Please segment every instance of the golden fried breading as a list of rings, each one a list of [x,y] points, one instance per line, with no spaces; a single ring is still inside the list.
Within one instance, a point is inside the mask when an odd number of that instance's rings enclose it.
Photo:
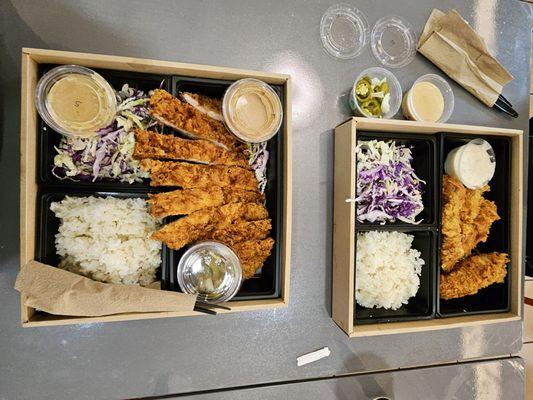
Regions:
[[[461,209],[466,197],[466,188],[457,180],[447,175],[443,175],[443,182],[442,233],[441,258],[441,268],[446,271],[451,269],[459,259],[464,256],[462,245]]]
[[[221,121],[224,121],[222,113],[222,103],[221,99],[213,98],[195,93],[185,92],[180,92],[180,98],[195,108],[199,111],[207,115],[211,118]]]
[[[140,164],[141,168],[150,173],[150,186],[178,186],[184,188],[204,188],[214,186],[224,187],[229,186],[240,189],[250,190],[254,191],[258,190],[258,183],[254,173],[250,170],[235,166],[203,165],[180,162],[162,161],[143,159]]]
[[[254,221],[268,219],[268,212],[264,205],[255,203],[233,203],[217,207],[197,211],[164,226],[152,234],[152,239],[158,240],[163,242],[171,249],[178,250],[190,243],[209,237],[210,233],[215,230],[228,229],[235,221]]]
[[[440,298],[447,300],[475,294],[480,290],[492,284],[504,282],[507,271],[506,264],[509,260],[507,254],[503,253],[491,253],[487,254],[473,255],[461,260],[450,273],[441,275],[440,280]]]
[[[469,249],[468,254],[470,254],[471,250],[478,244],[487,240],[492,223],[500,219],[497,213],[497,208],[494,202],[484,199],[480,202],[479,211],[476,217],[468,226],[473,228],[471,232],[466,232],[464,235],[463,246],[465,249]]]
[[[223,122],[211,118],[207,115],[199,111],[189,104],[178,99],[163,89],[156,89],[150,99],[150,115],[162,123],[183,133],[193,138],[209,140],[219,145],[232,150],[241,146],[237,140],[226,128]]]
[[[248,279],[254,276],[257,270],[262,267],[265,261],[270,255],[275,242],[271,237],[263,240],[251,240],[238,243],[231,246],[240,259],[244,279]]]
[[[172,215],[186,215],[201,209],[220,206],[231,203],[260,203],[264,202],[264,195],[257,191],[238,189],[231,187],[226,187],[212,186],[205,188],[182,189],[154,194],[149,194],[150,213],[153,217],[162,218]]]
[[[269,234],[272,228],[272,224],[270,219],[262,219],[264,220],[250,221],[237,221],[229,226],[208,232],[201,240],[216,240],[224,243],[230,246],[235,245],[236,243],[253,240],[265,239]]]
[[[166,159],[198,162],[206,164],[225,165],[235,165],[247,168],[250,166],[243,151],[229,151],[209,141],[203,140],[193,140],[183,139],[173,135],[160,134],[156,132],[137,129],[135,132],[135,146],[133,156],[136,159],[142,159],[146,158],[157,159]]]
[[[482,194],[490,189],[488,185],[476,190],[467,189],[461,182],[445,174],[443,178],[443,192],[442,225],[441,267],[445,271],[451,271],[458,261],[471,254],[471,252],[479,243],[487,240],[489,231],[493,222],[499,219],[495,203],[484,198]]]

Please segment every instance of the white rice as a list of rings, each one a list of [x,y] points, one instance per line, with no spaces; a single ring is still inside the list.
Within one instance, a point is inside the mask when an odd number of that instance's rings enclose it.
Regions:
[[[101,282],[148,285],[154,281],[156,272],[161,262],[161,243],[149,238],[153,231],[157,229],[157,221],[148,214],[146,201],[140,198],[122,199],[110,197],[105,198],[87,197],[67,197],[62,200],[51,204],[50,208],[61,221],[58,233],[55,240],[57,254],[62,258],[59,267],[88,277]]]
[[[420,258],[420,251],[411,248],[413,236],[398,232],[373,231],[357,234],[355,281],[356,285],[356,292],[355,297],[358,304],[368,308],[382,308],[395,310],[408,303],[409,299],[417,294],[420,283],[420,276],[424,260]]]

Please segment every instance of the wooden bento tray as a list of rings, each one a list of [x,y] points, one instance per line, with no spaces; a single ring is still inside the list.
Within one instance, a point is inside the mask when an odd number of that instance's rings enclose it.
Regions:
[[[452,124],[423,123],[419,122],[357,118],[353,118],[338,126],[335,131],[334,190],[333,261],[333,289],[332,311],[333,319],[342,330],[351,337],[404,333],[450,328],[481,325],[502,322],[520,320],[522,315],[523,247],[523,132],[519,130]],[[372,133],[413,134],[435,137],[441,132],[470,136],[503,137],[508,138],[512,155],[510,167],[510,196],[508,200],[509,208],[509,253],[510,259],[509,276],[509,307],[502,312],[496,313],[492,312],[442,318],[428,318],[414,321],[357,323],[355,309],[355,279],[356,207],[355,202],[346,200],[355,198],[356,182],[356,155],[355,150],[358,132]],[[436,274],[441,267],[437,265]]]
[[[74,64],[92,68],[145,73],[228,80],[232,81],[244,78],[257,78],[270,84],[283,86],[284,121],[282,135],[283,144],[282,161],[283,188],[280,202],[282,210],[280,256],[281,271],[279,297],[269,299],[239,300],[228,303],[231,310],[222,312],[232,312],[287,307],[289,298],[290,274],[292,183],[291,170],[292,157],[291,138],[291,88],[289,75],[165,61],[71,52],[38,49],[22,48],[22,60],[20,154],[20,265],[23,266],[34,258],[36,247],[36,217],[38,185],[37,167],[38,155],[38,114],[35,106],[34,99],[40,64]],[[35,309],[25,306],[21,296],[21,322],[24,327],[128,320],[197,315],[204,315],[197,312],[183,313],[171,312],[135,313],[98,317],[68,317],[37,313]]]

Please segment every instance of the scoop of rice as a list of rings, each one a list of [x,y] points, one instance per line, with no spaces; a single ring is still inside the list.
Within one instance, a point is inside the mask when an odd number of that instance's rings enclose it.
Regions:
[[[356,286],[356,292],[355,297],[358,304],[368,308],[382,308],[395,310],[408,303],[409,299],[417,294],[420,283],[420,276],[424,260],[420,258],[420,251],[411,248],[413,236],[398,232],[373,231],[357,234],[355,282]]]
[[[122,199],[110,197],[105,198],[87,197],[66,197],[61,201],[52,203],[50,208],[61,221],[55,242],[57,254],[61,257],[59,267],[88,277],[101,282],[148,285],[155,280],[156,270],[161,262],[161,243],[149,238],[157,226],[157,221],[148,214],[146,201],[140,198]]]

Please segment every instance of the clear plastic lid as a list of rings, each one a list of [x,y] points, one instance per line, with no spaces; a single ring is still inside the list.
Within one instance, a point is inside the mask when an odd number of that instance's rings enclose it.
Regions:
[[[88,137],[96,135],[96,132],[112,123],[115,117],[117,105],[115,92],[106,80],[96,72],[88,68],[75,65],[64,65],[53,68],[43,75],[36,86],[35,103],[38,113],[47,125],[57,132],[67,136]]]
[[[320,27],[320,32],[322,43],[326,51],[331,55],[337,58],[344,59],[349,59],[357,57],[363,50],[367,44],[369,27],[366,17],[361,11],[347,4],[337,4],[328,8],[322,17]]]
[[[184,253],[179,262],[177,268],[177,272],[178,284],[183,292],[193,294],[198,294],[198,299],[210,303],[218,303],[230,300],[238,291],[242,282],[242,272],[239,259],[233,250],[227,246],[219,242],[213,241],[206,241],[195,244]]]
[[[398,68],[406,66],[413,60],[416,53],[416,37],[410,24],[405,20],[398,16],[387,16],[378,20],[374,26],[371,33],[371,45],[372,51],[377,60],[384,65],[391,68]]]
[[[223,98],[222,107],[222,111],[225,124],[229,131],[242,141],[250,143],[258,143],[266,141],[270,139],[277,134],[281,126],[283,118],[283,110],[280,98],[271,86],[264,82],[253,78],[246,78],[234,82],[226,91]]]
[[[445,173],[461,181],[468,189],[477,189],[481,188],[490,182],[494,175],[496,166],[496,160],[495,153],[489,142],[479,138],[470,141],[466,144],[454,149],[447,155],[444,166]]]

